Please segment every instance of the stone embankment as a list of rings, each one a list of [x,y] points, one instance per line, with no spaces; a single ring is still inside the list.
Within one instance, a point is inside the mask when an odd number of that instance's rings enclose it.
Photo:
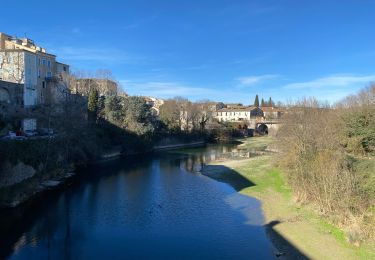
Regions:
[[[14,195],[8,196],[3,194],[2,198],[0,200],[0,208],[14,208],[27,201],[39,195],[48,190],[56,189],[58,187],[62,185],[69,179],[73,177],[76,174],[72,172],[64,172],[66,173],[61,173],[54,177],[48,180],[40,181],[36,181],[31,178],[24,180],[19,183],[13,184],[15,187],[12,188],[12,191],[8,191],[10,193]],[[4,189],[11,187],[12,186],[8,186],[6,187],[0,187]],[[21,186],[17,188],[17,184]],[[29,186],[27,182],[30,182]]]
[[[170,150],[183,148],[200,147],[205,145],[205,142],[203,141],[196,141],[198,142],[180,143],[176,144],[162,145],[154,146],[153,150],[156,151]]]
[[[0,208],[13,208],[41,194],[45,191],[55,189],[62,185],[69,179],[75,175],[73,172],[65,172],[59,169],[55,169],[57,173],[47,174],[44,177],[37,173],[43,169],[36,169],[33,167],[22,162],[18,162],[17,164],[13,165],[6,163],[4,165],[0,170]],[[149,152],[158,151],[163,151],[184,148],[205,146],[205,141],[196,141],[194,142],[179,143],[173,142],[164,143],[161,145],[156,145]],[[119,158],[125,155],[138,154],[140,153],[122,153],[121,147],[112,147],[114,148],[102,154],[99,159],[91,163],[98,163]]]

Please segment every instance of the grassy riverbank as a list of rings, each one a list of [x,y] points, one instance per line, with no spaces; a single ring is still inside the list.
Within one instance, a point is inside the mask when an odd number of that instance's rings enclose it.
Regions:
[[[375,259],[375,249],[373,245],[367,244],[356,246],[349,244],[346,240],[344,231],[337,228],[330,224],[316,213],[313,209],[307,206],[301,206],[294,202],[292,192],[285,182],[281,171],[274,167],[275,155],[270,154],[243,160],[230,160],[212,163],[203,170],[204,174],[220,181],[226,182],[230,184],[234,187],[242,187],[237,182],[244,178],[238,178],[238,174],[256,185],[243,188],[237,190],[243,194],[255,197],[262,201],[262,206],[265,216],[266,227],[271,239],[280,253],[282,253],[287,258],[297,257],[299,252],[306,257],[316,259]],[[260,149],[264,150],[268,145],[272,143],[272,139],[268,137],[248,138],[241,147],[248,149]],[[226,167],[214,167],[214,165],[221,165]]]

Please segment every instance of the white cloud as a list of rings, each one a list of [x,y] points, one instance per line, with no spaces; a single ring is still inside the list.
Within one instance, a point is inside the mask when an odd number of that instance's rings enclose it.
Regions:
[[[142,95],[158,97],[163,98],[171,98],[177,96],[181,96],[195,98],[209,98],[215,95],[217,91],[213,89],[200,87],[195,87],[189,86],[176,82],[161,82],[157,81],[141,82],[125,80],[120,80],[121,85],[125,91],[132,95]]]
[[[183,84],[178,82],[164,81],[147,81],[143,82],[134,80],[120,80],[120,84],[121,84],[124,91],[131,95],[151,96],[165,99],[172,98],[177,96],[181,96],[189,99],[193,101],[201,100],[205,99],[214,101],[235,102],[242,102],[247,104],[249,102],[247,93],[242,93],[239,91],[234,91],[233,89],[219,90],[215,88],[194,86]]]
[[[254,85],[263,81],[273,79],[279,77],[279,75],[273,74],[265,74],[267,75],[250,76],[240,77],[236,79],[236,80],[240,82],[241,85]]]
[[[375,80],[375,75],[360,76],[348,75],[330,75],[332,76],[323,77],[315,79],[310,81],[300,82],[288,84],[283,87],[286,89],[313,89],[329,87],[332,88],[342,88],[349,87],[357,85],[361,85],[364,86],[370,82]]]
[[[75,61],[110,61],[117,60],[115,59],[124,55],[122,53],[115,50],[104,49],[84,48],[66,47],[62,47],[54,50],[53,51],[59,54],[60,57],[64,59]]]
[[[134,56],[136,55],[130,55],[121,50],[116,49],[112,48],[85,48],[65,46],[64,47],[56,48],[49,50],[53,53],[55,53],[58,55],[59,59],[70,62],[94,62],[102,64],[103,63],[118,64],[122,63],[131,64],[140,64],[145,62],[145,58]]]

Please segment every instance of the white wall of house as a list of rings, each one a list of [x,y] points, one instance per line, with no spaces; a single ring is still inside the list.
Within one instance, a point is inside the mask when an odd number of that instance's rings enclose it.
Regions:
[[[35,131],[37,128],[37,120],[33,118],[26,118],[22,120],[22,127],[23,131],[29,131],[27,130]]]
[[[56,63],[56,70],[57,74],[62,74],[64,73],[69,74],[69,65],[57,62]]]
[[[243,121],[250,120],[250,110],[240,111],[234,111],[236,110],[228,111],[220,111],[220,110],[216,112],[216,116],[215,117],[220,121],[226,122],[227,121]]]

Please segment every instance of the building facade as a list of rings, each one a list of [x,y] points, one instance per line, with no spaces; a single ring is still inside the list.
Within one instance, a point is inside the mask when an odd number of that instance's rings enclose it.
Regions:
[[[98,92],[100,97],[101,96],[108,96],[117,95],[118,91],[118,84],[114,81],[109,79],[93,78],[80,78],[76,80],[75,84],[71,87],[72,92],[76,94],[80,94],[87,97],[92,89],[96,89]]]
[[[8,105],[20,106],[20,108],[23,104],[23,85],[21,84],[13,83],[0,80],[0,103]]]
[[[285,112],[281,109],[274,107],[262,107],[262,109],[264,113],[264,118],[267,120],[272,120],[281,118],[281,117],[284,113]]]
[[[164,100],[152,97],[144,97],[144,99],[147,105],[151,106],[150,107],[151,112],[154,117],[159,117],[160,113],[160,107],[164,104]]]
[[[256,107],[245,107],[237,108],[239,107],[235,108],[224,108],[217,110],[214,116],[219,122],[232,122],[249,121],[258,117],[260,118],[264,116],[263,112],[260,108]]]
[[[61,78],[64,73],[69,73],[69,66],[65,64],[57,62],[55,55],[47,53],[45,49],[35,45],[32,40],[25,38],[19,38],[0,33],[0,80],[24,85],[23,94],[23,105],[26,107],[44,104],[50,104],[58,101],[56,94],[61,87]]]

